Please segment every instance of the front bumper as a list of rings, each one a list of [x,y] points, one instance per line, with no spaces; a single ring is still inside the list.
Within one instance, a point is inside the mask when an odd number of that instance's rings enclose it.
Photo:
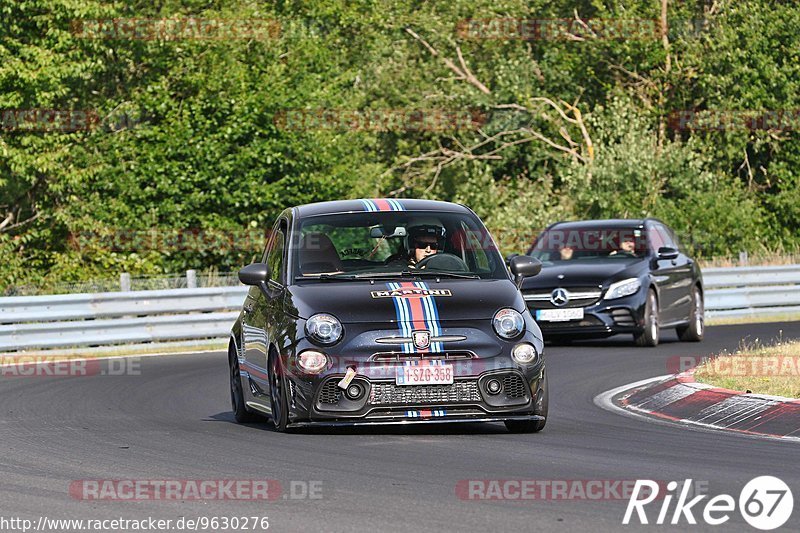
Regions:
[[[584,308],[584,317],[580,319],[564,321],[547,321],[537,318],[537,307],[531,302],[527,302],[530,310],[546,339],[557,337],[569,337],[573,339],[586,338],[598,338],[627,333],[639,333],[643,330],[646,299],[646,291],[640,289],[636,294],[614,300],[600,300]]]
[[[294,422],[290,426],[299,428],[306,427],[345,427],[379,425],[392,425],[415,424],[422,422],[427,424],[456,423],[474,423],[493,422],[516,421],[544,421],[546,417],[538,415],[496,415],[491,417],[470,417],[466,416],[462,417],[451,417],[416,419],[409,418],[391,419],[327,420],[306,421]]]
[[[293,426],[323,425],[398,424],[425,422],[472,422],[518,420],[540,420],[545,418],[540,412],[544,375],[544,363],[530,369],[509,368],[489,370],[474,376],[457,376],[452,385],[396,385],[394,379],[374,378],[358,373],[351,383],[362,387],[362,396],[350,399],[337,385],[344,374],[331,374],[312,382],[291,377],[290,396],[290,419]],[[501,390],[495,394],[490,393],[487,385],[493,379],[503,384]]]

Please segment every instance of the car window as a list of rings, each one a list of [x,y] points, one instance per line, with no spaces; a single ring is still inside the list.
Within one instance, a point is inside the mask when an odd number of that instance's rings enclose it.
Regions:
[[[507,268],[487,230],[476,216],[464,213],[425,211],[381,211],[331,214],[307,217],[300,223],[296,246],[292,246],[293,277],[319,277],[323,274],[340,274],[369,275],[416,270],[419,261],[419,270],[430,272],[447,272],[498,279],[508,278]]]
[[[673,240],[670,231],[664,226],[660,224],[655,225],[656,230],[661,238],[662,242],[664,243],[663,246],[669,247],[677,249],[677,244]]]
[[[488,272],[491,270],[489,258],[480,243],[480,235],[473,231],[462,221],[461,228],[463,236],[462,242],[458,243],[464,246],[462,253],[463,259],[469,263],[471,268],[476,271]],[[472,254],[467,254],[465,250],[471,250]],[[483,238],[490,238],[487,232]]]
[[[340,259],[346,261],[351,260],[356,261],[360,260],[383,261],[400,251],[400,244],[397,240],[381,239],[375,239],[370,236],[371,227],[339,227],[328,224],[308,224],[303,226],[302,233],[306,241],[311,241],[315,236],[324,235],[330,240],[338,254]]]
[[[607,259],[620,260],[644,257],[646,249],[646,240],[640,227],[631,227],[573,226],[561,227],[557,226],[549,229],[538,236],[532,248],[530,255],[546,262],[589,261]]]
[[[658,249],[667,245],[661,232],[658,231],[657,226],[658,225],[654,225],[649,228],[648,234],[649,238],[649,246],[652,252],[657,253]]]
[[[270,269],[270,277],[280,283],[284,283],[283,268],[283,260],[285,245],[285,236],[282,228],[279,228],[273,235],[272,245],[266,261]]]

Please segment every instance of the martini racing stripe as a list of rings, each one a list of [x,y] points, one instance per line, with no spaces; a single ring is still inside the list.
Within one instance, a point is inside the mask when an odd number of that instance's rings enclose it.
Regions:
[[[433,337],[441,335],[438,310],[434,297],[429,295],[413,294],[409,295],[400,295],[392,297],[395,307],[398,326],[402,337],[411,338],[414,330],[427,329]],[[391,291],[398,291],[402,289],[414,289],[426,291],[431,289],[423,282],[391,282],[386,284]],[[431,342],[430,347],[425,349],[415,349],[413,343],[403,343],[402,348],[403,353],[424,352],[440,352],[444,350],[442,341]]]
[[[405,415],[409,418],[418,418],[439,417],[446,416],[446,410],[408,410]]]
[[[396,316],[400,331],[401,337],[412,338],[411,314],[407,299],[401,296],[395,296],[391,298],[395,304]],[[414,348],[413,343],[403,343],[402,350],[405,353],[414,353]],[[391,282],[386,285],[392,291],[400,289],[400,284],[396,282]]]
[[[364,206],[366,211],[370,212],[383,211],[405,211],[405,209],[402,205],[399,200],[393,199],[361,199],[361,201]]]
[[[439,317],[437,305],[434,297],[430,295],[426,295],[421,299],[423,306],[427,328],[431,332],[431,336],[436,337],[441,336],[441,330],[439,322]],[[431,351],[435,352],[439,352],[443,351],[443,343],[439,341],[431,343]],[[426,290],[431,290],[425,282],[415,282],[414,285],[419,288]]]

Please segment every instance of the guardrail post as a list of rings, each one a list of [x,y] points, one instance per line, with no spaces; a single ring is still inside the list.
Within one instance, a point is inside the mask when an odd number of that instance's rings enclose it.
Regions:
[[[124,272],[120,274],[120,290],[123,292],[127,292],[131,291],[131,278],[130,273]]]
[[[739,252],[739,262],[740,266],[747,266],[748,264],[748,254],[746,251],[743,251]]]
[[[197,288],[197,281],[196,270],[191,269],[186,271],[187,288]]]

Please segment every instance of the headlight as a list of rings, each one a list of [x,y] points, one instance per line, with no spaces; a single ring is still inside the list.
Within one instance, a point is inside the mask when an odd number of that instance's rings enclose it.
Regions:
[[[603,298],[607,300],[616,299],[634,294],[641,288],[641,281],[637,278],[630,278],[611,284]]]
[[[312,316],[307,320],[305,327],[306,335],[321,344],[327,345],[334,344],[340,340],[342,335],[342,326],[336,317],[329,314],[320,313]]]
[[[514,361],[520,364],[531,364],[537,359],[538,353],[536,349],[532,344],[526,343],[520,343],[513,348],[512,353],[512,357]]]
[[[312,350],[307,350],[300,353],[297,358],[298,366],[304,371],[313,374],[319,373],[327,367],[328,360],[326,355],[320,352]]]
[[[524,320],[521,314],[515,310],[510,308],[506,308],[498,311],[493,318],[493,326],[498,336],[507,339],[511,339],[520,335],[525,330]]]

